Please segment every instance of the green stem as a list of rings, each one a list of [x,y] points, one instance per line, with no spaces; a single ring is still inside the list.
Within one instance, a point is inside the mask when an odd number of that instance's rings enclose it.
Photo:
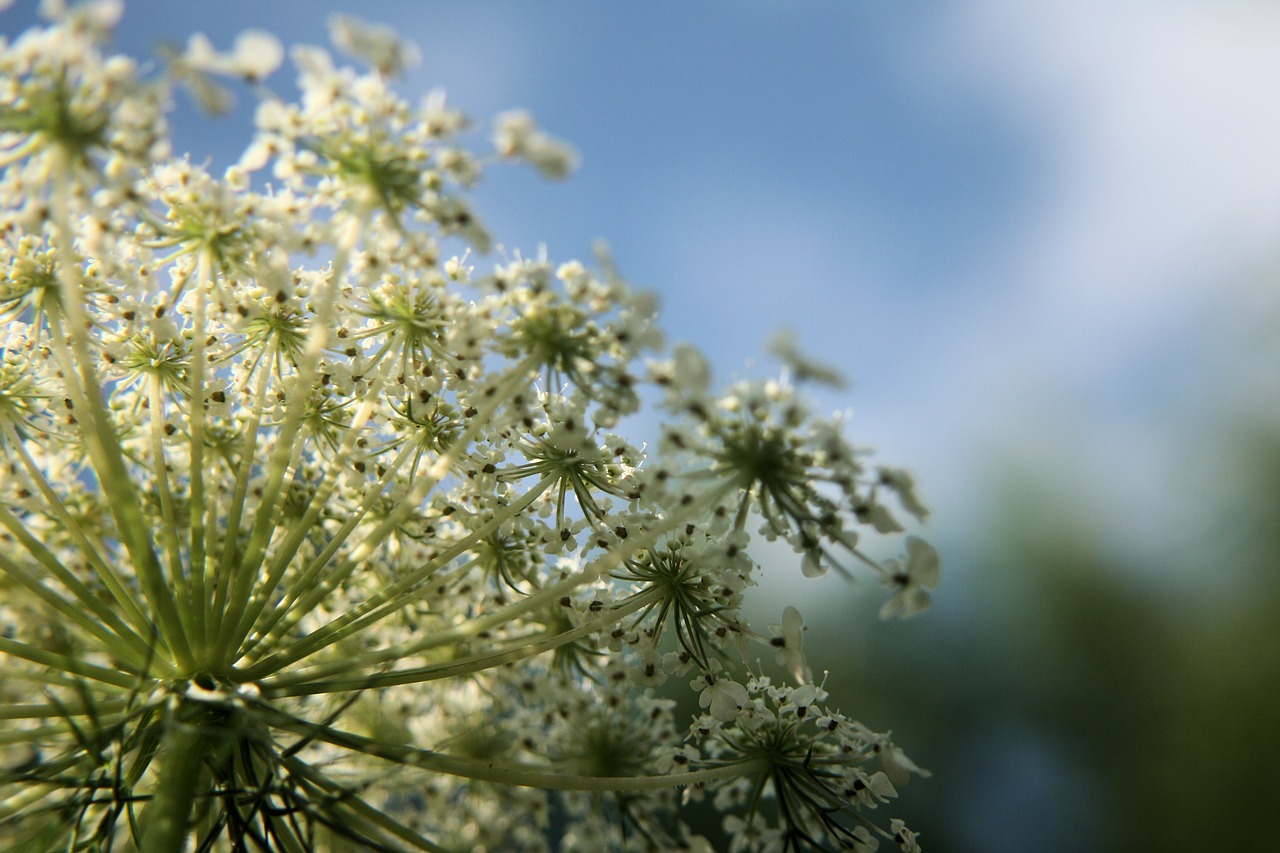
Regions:
[[[65,312],[66,330],[56,320],[59,312],[50,312],[53,352],[63,370],[66,391],[73,404],[97,479],[107,497],[120,537],[132,561],[146,597],[156,613],[165,639],[181,666],[192,666],[193,658],[178,614],[175,600],[150,541],[149,531],[110,415],[106,408],[89,343],[89,323],[74,245],[70,200],[72,165],[66,154],[57,158],[53,197],[53,220],[58,234],[57,257],[62,294],[61,309]]]
[[[160,771],[153,799],[148,803],[140,818],[142,833],[139,853],[180,853],[186,848],[186,838],[197,792],[203,784],[205,772],[205,759],[208,749],[208,734],[196,726],[174,720],[165,736]]]
[[[179,528],[174,500],[170,486],[170,467],[164,453],[165,403],[161,378],[154,373],[150,376],[149,389],[149,399],[150,433],[153,470],[163,523],[159,532],[169,564],[169,581],[174,589],[178,602],[183,603],[190,601],[187,577],[184,568],[179,537]],[[197,505],[191,504],[188,508],[190,513],[199,512]],[[180,608],[179,617],[183,616]]]
[[[562,773],[550,768],[465,758],[412,747],[393,744],[281,715],[271,720],[274,726],[323,742],[399,764],[474,780],[525,787],[555,790],[601,791],[647,791],[699,784],[746,775],[766,767],[768,758],[753,758],[689,772],[654,776],[588,776]]]
[[[558,601],[562,597],[618,568],[639,551],[652,546],[665,534],[684,525],[689,518],[695,518],[707,507],[716,505],[730,490],[737,488],[736,483],[730,482],[693,500],[681,511],[676,512],[641,534],[630,536],[625,542],[593,561],[579,572],[511,604],[430,635],[414,645],[415,651],[423,651],[462,641],[509,622],[518,617]],[[286,649],[251,666],[242,674],[244,678],[254,680],[263,678],[337,641],[365,624],[375,608],[389,608],[386,612],[378,611],[378,619],[406,602],[389,600],[407,583],[405,578],[373,597],[359,607],[329,623]]]
[[[282,753],[278,759],[316,800],[331,801],[330,810],[334,815],[340,814],[348,828],[373,836],[383,833],[402,839],[418,849],[432,853],[448,853],[447,849],[437,845],[391,818],[380,810],[369,805],[353,793],[349,787],[336,782],[290,753]]]
[[[378,525],[326,579],[326,583],[318,586],[292,610],[305,614],[325,599],[333,588],[367,560],[381,543],[411,515],[434,487],[445,478],[454,464],[462,457],[465,449],[506,399],[526,380],[533,359],[526,359],[507,373],[504,379],[494,387],[494,392],[471,420],[469,427],[417,482],[398,507]],[[306,651],[281,663],[280,667],[313,653],[336,639],[332,632],[351,624],[355,619],[367,616],[375,608],[391,605],[374,617],[374,621],[404,605],[398,598],[418,585],[455,556],[463,552],[466,548],[450,551],[447,560],[436,559],[378,593],[356,609],[308,636],[300,644],[309,643]],[[268,659],[274,662],[268,669],[263,661],[250,668],[258,677],[277,670],[281,656],[277,654]],[[275,636],[267,638],[272,641],[280,636],[281,629],[277,628]],[[327,640],[315,647],[318,635]],[[286,629],[295,622],[284,622]],[[493,531],[486,528],[485,537]],[[474,541],[484,538],[472,536]]]
[[[89,591],[77,586],[69,587],[77,600],[68,599],[46,586],[30,572],[4,555],[0,553],[0,571],[24,587],[70,623],[78,625],[89,634],[96,637],[113,656],[128,662],[127,666],[133,671],[142,672],[149,667],[151,656],[145,644],[137,646],[130,641],[142,641],[118,621],[96,621],[90,614],[101,608],[101,603],[95,600]],[[100,619],[109,619],[112,615],[109,610],[104,613],[96,612]],[[0,518],[7,514],[0,509]]]
[[[78,659],[36,647],[0,636],[0,653],[23,659],[58,670],[63,674],[68,673],[125,689],[136,687],[139,681],[138,677],[118,668],[108,668],[85,662]]]
[[[519,499],[495,514],[493,519],[433,559],[429,565],[430,572],[421,568],[376,594],[356,608],[313,632],[297,644],[298,648],[268,658],[254,667],[254,671],[271,663],[272,671],[314,653],[359,631],[398,610],[425,593],[419,585],[435,571],[469,550],[526,509],[545,491],[555,478],[549,474]],[[337,586],[333,580],[326,584],[319,585],[304,608],[298,608],[303,613],[314,607]],[[290,653],[298,653],[298,657],[290,657]]]
[[[211,277],[212,254],[207,245],[199,255],[193,322],[193,349],[190,373],[190,511],[190,574],[188,606],[193,618],[192,634],[197,656],[203,658],[208,654],[208,621],[211,602],[207,593],[206,570],[206,556],[207,550],[205,512],[212,517],[217,508],[213,505],[206,507],[204,475],[205,410],[206,330],[206,290]]]
[[[35,463],[15,429],[10,424],[6,430],[7,448],[16,453],[28,474],[36,484],[50,509],[70,536],[75,540],[76,546],[102,581],[113,599],[139,636],[154,633],[151,624],[138,605],[137,596],[124,582],[103,555],[107,551],[100,541],[91,541],[88,534],[70,513],[45,476],[43,470]],[[0,508],[0,522],[10,527],[10,519],[26,534],[18,538],[35,540],[7,510]],[[68,584],[68,577],[54,569],[61,582]]]
[[[258,439],[265,407],[266,396],[269,388],[271,351],[259,357],[257,383],[253,395],[250,419],[241,433],[242,439],[241,457],[237,471],[234,489],[226,514],[226,529],[217,577],[217,583],[212,600],[212,614],[208,628],[215,648],[214,655],[218,655],[218,639],[222,633],[220,629],[227,620],[225,615],[231,595],[231,584],[236,575],[237,540],[255,459]]]
[[[295,608],[295,602],[311,591],[331,588],[337,582],[321,576],[326,566],[372,506],[375,498],[383,492],[409,455],[410,449],[405,448],[376,483],[369,486],[359,505],[315,558],[291,582],[287,591],[265,619],[259,619],[263,611],[276,595],[280,582],[304,540],[318,529],[315,522],[339,483],[341,471],[355,447],[381,385],[381,377],[377,377],[336,455],[325,468],[322,479],[303,516],[283,542],[265,580],[259,586],[231,638],[233,642],[219,650],[224,656],[240,645],[252,631],[258,638],[245,645],[238,656],[248,655],[264,639],[269,643],[286,633],[310,611],[309,607]],[[277,629],[282,619],[285,624]]]
[[[367,669],[375,663],[415,654],[418,650],[416,643],[350,660],[342,660],[265,682],[263,686],[270,692],[287,695],[340,692],[394,686],[469,675],[499,666],[531,658],[607,628],[648,605],[663,595],[663,590],[651,589],[612,609],[607,614],[564,632],[521,639],[515,648],[486,652],[427,666],[327,681],[317,680],[332,675]]]
[[[245,554],[236,568],[237,580],[231,587],[232,597],[222,613],[235,615],[225,621],[214,649],[220,660],[224,658],[226,650],[237,645],[242,638],[235,636],[241,617],[249,606],[254,585],[267,554],[273,534],[289,472],[295,469],[301,446],[298,435],[303,425],[307,401],[316,380],[319,363],[333,331],[339,280],[345,277],[350,258],[369,221],[366,215],[353,221],[345,238],[339,242],[330,275],[323,280],[314,300],[315,312],[295,373],[286,384],[285,418],[277,433],[277,443],[269,458],[257,518],[252,526]]]

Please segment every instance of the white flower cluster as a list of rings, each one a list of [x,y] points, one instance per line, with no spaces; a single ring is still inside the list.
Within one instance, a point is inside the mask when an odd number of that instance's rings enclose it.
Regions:
[[[858,550],[858,527],[901,530],[881,496],[892,491],[906,512],[924,517],[909,476],[897,469],[868,469],[836,423],[814,418],[789,382],[742,383],[714,393],[707,363],[688,345],[665,352],[651,298],[628,289],[603,252],[597,269],[512,253],[481,274],[474,265],[491,243],[465,195],[492,158],[523,160],[550,178],[566,175],[577,156],[518,111],[497,120],[494,158],[478,157],[459,141],[468,123],[435,92],[414,108],[386,83],[418,54],[387,29],[335,18],[334,42],[372,67],[360,74],[314,46],[292,50],[301,96],[287,104],[260,90],[256,135],[239,164],[219,176],[169,153],[163,113],[177,84],[214,109],[227,103],[212,74],[258,87],[285,56],[274,37],[250,30],[225,54],[199,34],[156,77],[100,48],[119,14],[119,3],[45,4],[51,23],[0,45],[0,764],[0,847],[27,850],[485,850],[710,850],[680,819],[691,798],[721,809],[734,850],[873,849],[881,839],[915,851],[914,833],[868,819],[917,768],[885,738],[827,708],[802,649],[803,617],[790,607],[768,637],[751,630],[739,608],[762,568],[752,556],[761,541],[789,542],[805,576],[862,565],[893,589],[883,616],[919,612],[938,578],[937,553],[912,536],[904,559],[879,563]],[[654,453],[614,432],[647,399],[666,410],[667,424]],[[795,683],[786,687],[746,668],[759,655],[776,658]],[[830,376],[786,346],[796,381]],[[675,710],[681,696],[706,711],[686,727]]]

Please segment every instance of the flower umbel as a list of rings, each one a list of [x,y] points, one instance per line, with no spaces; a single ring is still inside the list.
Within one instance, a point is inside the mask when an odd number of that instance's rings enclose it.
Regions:
[[[333,39],[372,70],[342,68],[319,47],[294,50],[301,97],[285,104],[260,85],[284,55],[272,36],[249,30],[224,54],[198,34],[162,73],[101,51],[119,4],[101,2],[72,10],[47,2],[51,23],[0,47],[0,619],[0,848],[41,851],[644,850],[710,849],[682,821],[679,787],[722,808],[735,849],[873,849],[880,838],[917,850],[914,832],[867,818],[917,769],[895,745],[829,708],[802,649],[803,617],[788,606],[770,638],[752,631],[739,608],[760,573],[758,539],[785,539],[808,576],[859,558],[893,587],[885,615],[918,613],[938,579],[937,552],[908,536],[906,561],[878,563],[857,549],[857,527],[898,528],[875,494],[893,490],[908,513],[924,514],[908,474],[892,467],[870,476],[837,423],[814,418],[787,382],[743,383],[714,395],[706,363],[687,345],[664,355],[652,299],[629,289],[602,250],[598,268],[512,253],[479,275],[473,267],[490,242],[465,197],[486,163],[516,159],[555,179],[570,172],[577,155],[518,111],[498,118],[495,156],[475,156],[458,139],[468,123],[435,93],[415,109],[387,83],[418,55],[389,29],[335,17]],[[171,86],[189,86],[210,109],[225,103],[208,74],[239,77],[258,87],[257,134],[241,162],[220,175],[170,154],[162,117]],[[654,395],[641,360],[672,415],[656,453],[613,432]],[[687,726],[656,686],[695,691],[704,713]],[[753,645],[797,682],[787,687],[745,670]],[[817,367],[790,353],[795,379],[823,379]]]

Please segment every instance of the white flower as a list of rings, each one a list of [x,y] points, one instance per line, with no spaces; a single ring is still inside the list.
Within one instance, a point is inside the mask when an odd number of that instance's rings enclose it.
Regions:
[[[893,533],[903,531],[902,527],[884,505],[872,499],[860,501],[853,507],[858,520],[863,523],[872,525],[878,533]]]
[[[847,380],[837,369],[816,361],[803,354],[798,347],[794,330],[784,329],[776,333],[770,342],[770,351],[782,361],[789,369],[792,377],[797,383],[809,381],[839,389],[847,386]]]
[[[261,104],[253,144],[223,178],[170,153],[164,116],[181,84],[216,108],[230,97],[209,74],[262,80],[284,56],[273,35],[246,30],[225,53],[199,34],[160,67],[99,53],[121,3],[44,1],[55,24],[0,44],[0,157],[0,623],[0,706],[18,708],[10,750],[23,766],[0,785],[3,848],[204,849],[270,837],[286,849],[336,850],[314,824],[344,826],[344,846],[388,850],[419,832],[447,849],[710,849],[678,821],[681,795],[743,812],[727,821],[737,850],[772,850],[788,842],[867,849],[872,825],[855,812],[892,792],[889,775],[921,772],[884,737],[829,709],[803,656],[804,619],[788,606],[769,641],[746,623],[742,604],[762,572],[760,540],[783,540],[804,557],[804,574],[846,570],[838,554],[855,552],[854,507],[881,487],[913,495],[894,468],[874,479],[836,421],[815,419],[786,376],[713,393],[709,364],[689,345],[666,349],[652,296],[632,292],[602,248],[594,266],[513,251],[481,273],[467,263],[490,244],[467,199],[489,162],[453,140],[466,121],[437,92],[416,107],[385,79],[417,57],[391,30],[335,16],[334,41],[375,65],[376,74],[341,67],[321,48],[295,48],[300,95]],[[498,152],[560,178],[577,156],[519,111],[497,119]],[[899,610],[912,613],[938,577],[933,549],[908,539],[905,566],[884,566]],[[703,712],[687,727],[648,688],[701,673],[692,683]],[[633,442],[621,425],[662,393],[661,441]],[[775,683],[748,670],[748,642],[768,642],[792,676]],[[784,341],[779,349],[796,379],[831,379]],[[270,166],[281,181],[266,192],[247,173]],[[885,769],[868,777],[861,768],[875,751]]]
[[[656,651],[647,650],[638,666],[632,669],[628,673],[629,678],[636,684],[654,687],[660,686],[667,681],[668,676]]]
[[[851,849],[858,853],[873,853],[879,848],[879,840],[864,826],[856,826],[852,832],[852,845]]]
[[[337,48],[348,55],[366,61],[384,76],[397,76],[409,67],[418,63],[422,56],[416,46],[400,38],[394,29],[384,25],[372,24],[347,15],[335,14],[328,18],[330,38]]]
[[[521,159],[533,166],[545,177],[555,179],[566,177],[577,166],[578,154],[569,144],[554,138],[537,129],[532,117],[525,111],[517,110],[501,114],[495,119],[493,140],[498,153],[505,158]]]
[[[781,625],[771,625],[770,629],[775,635],[770,643],[777,649],[777,659],[779,664],[785,665],[798,684],[810,684],[812,680],[812,672],[807,663],[802,648],[805,627],[803,617],[796,608],[789,606],[785,608]]]
[[[903,853],[920,853],[921,848],[917,841],[918,833],[913,832],[906,827],[903,820],[894,818],[890,822],[890,832]]]
[[[51,20],[66,20],[73,29],[83,29],[96,38],[104,37],[118,24],[123,15],[124,9],[124,0],[89,0],[69,6],[65,0],[42,0],[40,10],[42,17]]]
[[[783,840],[782,828],[767,826],[764,821],[753,814],[748,820],[735,815],[727,815],[723,821],[724,832],[731,838],[729,853],[751,853],[751,851],[765,851],[777,849]]]
[[[240,33],[235,39],[230,53],[218,53],[207,37],[200,33],[190,35],[182,60],[188,67],[204,72],[243,77],[251,81],[260,81],[278,69],[283,62],[284,50],[278,39],[270,33],[261,30],[249,29]]]
[[[700,690],[699,705],[707,710],[715,719],[726,723],[736,718],[741,710],[748,705],[748,693],[746,687],[734,681],[717,676],[713,671],[707,671],[690,683],[693,689]],[[720,670],[719,663],[712,661],[712,670]]]
[[[795,688],[789,688],[785,690],[778,706],[778,714],[794,713],[797,718],[816,717],[820,716],[820,709],[814,703],[825,695],[818,687],[810,683],[807,683]]]
[[[914,479],[910,473],[900,468],[881,466],[878,470],[880,484],[893,491],[897,496],[902,507],[916,518],[923,521],[928,515],[928,511],[920,501],[916,493]]]
[[[894,590],[893,594],[883,605],[879,614],[881,619],[888,619],[897,616],[908,618],[926,610],[930,603],[930,590],[938,585],[940,570],[940,561],[936,550],[925,541],[915,536],[909,536],[906,540],[907,554],[905,564],[898,560],[885,561],[886,573],[882,581]]]
[[[912,774],[924,777],[932,776],[930,771],[920,768],[898,747],[884,738],[876,742],[873,749],[878,757],[884,773],[888,779],[893,785],[900,786],[907,784]]]

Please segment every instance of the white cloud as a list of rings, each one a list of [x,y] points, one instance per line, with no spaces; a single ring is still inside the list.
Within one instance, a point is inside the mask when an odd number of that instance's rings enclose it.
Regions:
[[[1053,173],[1039,216],[1032,218],[1005,271],[1022,290],[1021,312],[1043,318],[1022,334],[1052,347],[1068,343],[1060,335],[1074,330],[1104,337],[1110,350],[1181,323],[1225,274],[1269,251],[1280,231],[1280,105],[1274,95],[1274,81],[1280,78],[1280,8],[1241,3],[1165,4],[1111,3],[1013,5],[996,3],[972,4],[951,23],[946,72],[963,71],[988,92],[1000,92],[1048,146]]]
[[[1273,92],[1280,75],[1280,8],[1246,3],[1190,4],[1119,3],[1027,4],[984,2],[961,7],[935,32],[934,61],[919,72],[960,79],[1004,103],[1044,146],[1051,172],[1033,212],[990,274],[1006,282],[995,297],[969,306],[968,318],[953,318],[953,350],[934,390],[951,407],[966,445],[980,444],[1042,457],[1047,471],[1057,464],[1091,464],[1075,476],[1081,494],[1126,523],[1115,532],[1150,550],[1170,521],[1186,512],[1180,490],[1171,487],[1179,461],[1176,448],[1187,417],[1188,387],[1174,374],[1222,346],[1223,324],[1203,322],[1206,314],[1220,315],[1219,301],[1240,298],[1237,282],[1273,252],[1280,233],[1280,104]]]

